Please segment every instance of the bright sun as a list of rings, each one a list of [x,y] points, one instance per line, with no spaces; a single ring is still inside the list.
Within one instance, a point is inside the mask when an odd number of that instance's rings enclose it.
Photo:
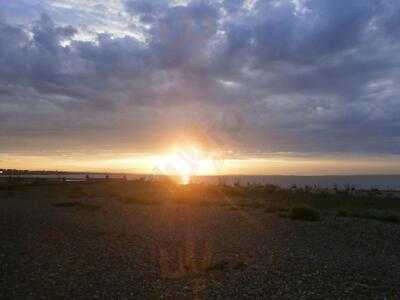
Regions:
[[[178,176],[180,184],[188,184],[193,176],[200,175],[215,175],[216,171],[215,164],[212,156],[193,146],[174,146],[167,154],[156,157],[155,165],[158,172],[164,175]]]

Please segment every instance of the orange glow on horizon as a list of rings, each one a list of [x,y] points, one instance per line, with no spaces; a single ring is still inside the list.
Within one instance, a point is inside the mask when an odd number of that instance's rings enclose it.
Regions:
[[[335,157],[324,156],[306,157],[282,154],[266,155],[261,157],[241,156],[219,158],[219,156],[195,147],[196,151],[179,152],[180,147],[172,147],[163,153],[108,153],[97,153],[93,155],[74,154],[64,155],[4,154],[1,158],[1,169],[39,170],[81,172],[120,173],[159,175],[184,176],[188,177],[208,175],[348,175],[371,174],[399,174],[398,168],[400,161],[399,156],[357,156]],[[186,156],[193,157],[187,161]]]
[[[211,155],[198,148],[195,146],[190,145],[188,146],[176,146],[171,148],[166,154],[155,157],[154,162],[154,170],[157,175],[178,176],[181,184],[189,184],[191,177],[198,175],[217,175],[218,171]]]

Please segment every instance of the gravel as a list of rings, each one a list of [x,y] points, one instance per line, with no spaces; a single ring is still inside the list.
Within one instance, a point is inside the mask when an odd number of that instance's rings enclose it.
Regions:
[[[324,213],[320,222],[307,222],[280,218],[277,214],[267,213],[262,210],[231,210],[227,207],[186,205],[127,205],[111,199],[97,199],[90,203],[101,209],[92,210],[82,209],[78,206],[54,206],[54,199],[32,199],[26,198],[0,198],[0,299],[47,299],[51,298],[98,299],[328,299],[400,299],[400,225],[365,219],[342,218]]]

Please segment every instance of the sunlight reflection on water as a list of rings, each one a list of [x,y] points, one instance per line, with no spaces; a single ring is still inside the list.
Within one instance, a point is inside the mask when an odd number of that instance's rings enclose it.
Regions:
[[[182,175],[180,178],[180,184],[184,185],[188,185],[190,183],[191,179],[192,178],[188,175]]]

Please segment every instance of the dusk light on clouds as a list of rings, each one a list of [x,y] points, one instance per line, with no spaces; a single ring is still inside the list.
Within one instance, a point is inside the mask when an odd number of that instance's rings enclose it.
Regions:
[[[5,167],[16,168],[115,171],[147,173],[152,171],[154,158],[175,145],[189,144],[205,150],[207,157],[223,156],[224,165],[220,173],[267,174],[303,174],[400,173],[400,2],[387,0],[372,1],[288,0],[275,1],[239,0],[202,1],[132,0],[92,1],[0,0],[0,161]]]

